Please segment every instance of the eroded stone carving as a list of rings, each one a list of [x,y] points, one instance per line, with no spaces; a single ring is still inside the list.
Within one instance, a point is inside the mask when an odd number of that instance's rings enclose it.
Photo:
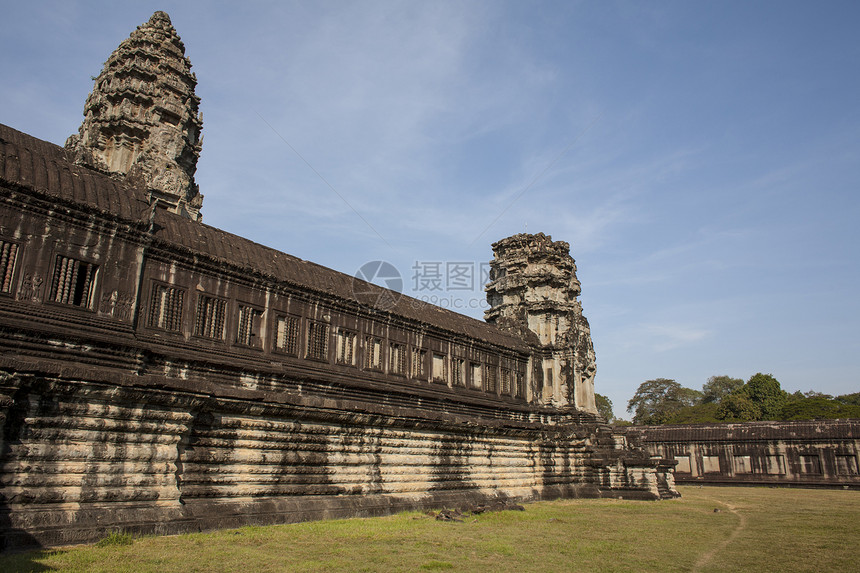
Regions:
[[[78,132],[67,140],[66,147],[74,156],[75,161],[131,181],[149,190],[151,201],[194,220],[199,220],[203,197],[193,179],[202,144],[202,117],[198,112],[199,99],[195,94],[196,79],[182,43],[167,14],[159,11],[154,13],[150,20],[136,29],[109,57],[85,105],[85,119]]]
[[[561,407],[572,406],[596,414],[593,383],[596,370],[596,360],[587,319],[583,316],[581,305],[577,298],[581,291],[581,285],[576,276],[576,263],[569,253],[569,243],[562,241],[553,241],[550,236],[539,233],[514,235],[493,244],[494,258],[491,262],[490,281],[485,288],[490,309],[485,312],[486,321],[519,336],[542,350],[543,364],[539,365],[542,381],[539,387],[532,387],[534,401]]]
[[[125,321],[129,320],[135,299],[132,294],[125,292],[120,292],[113,290],[102,294],[99,307],[99,311],[104,314],[110,315],[119,320]]]
[[[42,298],[42,292],[43,278],[35,274],[26,273],[16,297],[18,301],[41,302]]]

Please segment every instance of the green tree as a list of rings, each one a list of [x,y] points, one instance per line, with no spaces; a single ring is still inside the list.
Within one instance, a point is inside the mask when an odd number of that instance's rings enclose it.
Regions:
[[[835,398],[826,394],[810,391],[805,393],[797,392],[789,396],[782,406],[779,419],[784,420],[836,419],[841,418],[855,418],[860,417],[860,404],[845,403],[843,395]]]
[[[722,399],[715,413],[716,419],[726,422],[744,422],[758,420],[761,416],[761,409],[742,391],[738,391]]]
[[[741,389],[744,385],[744,380],[737,378],[733,378],[726,375],[711,376],[703,386],[702,391],[703,394],[702,403],[706,404],[711,403],[718,403],[725,397]]]
[[[850,405],[860,406],[860,392],[856,393],[837,396],[837,397],[834,399],[843,404]]]
[[[719,404],[712,402],[684,407],[670,416],[666,421],[667,424],[692,424],[715,423],[721,421],[717,417],[717,412]]]
[[[633,421],[637,424],[656,425],[665,423],[671,416],[685,407],[694,405],[701,400],[701,392],[683,387],[674,380],[661,378],[643,382],[628,403],[627,410],[634,413]]]
[[[793,395],[782,405],[779,420],[809,420],[818,418],[831,419],[836,417],[840,404],[823,396],[799,396]]]
[[[810,390],[806,392],[802,392],[798,391],[790,396],[799,397],[811,398],[816,397],[822,397],[832,401],[833,397],[834,396],[813,390]]]
[[[779,419],[782,407],[787,400],[788,394],[782,390],[779,382],[770,374],[757,373],[751,377],[744,387],[743,390],[752,402],[756,404],[760,410],[760,419],[765,420],[775,420]]]
[[[612,423],[615,419],[613,411],[613,404],[609,398],[600,394],[595,393],[595,399],[598,412],[608,423]]]

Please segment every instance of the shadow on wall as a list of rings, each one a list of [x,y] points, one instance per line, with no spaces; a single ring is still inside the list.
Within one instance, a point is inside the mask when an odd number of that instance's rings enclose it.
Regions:
[[[471,481],[469,459],[472,449],[467,439],[454,436],[446,436],[434,447],[433,458],[433,466],[431,470],[432,484],[429,491],[446,491],[472,489],[477,489],[477,485]]]

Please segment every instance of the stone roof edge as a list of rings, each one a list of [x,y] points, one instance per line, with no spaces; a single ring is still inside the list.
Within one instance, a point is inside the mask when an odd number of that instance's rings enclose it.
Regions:
[[[145,219],[149,206],[146,192],[135,188],[100,171],[74,163],[64,148],[0,123],[0,181],[14,188],[28,190],[57,199],[64,203],[83,205],[88,212],[99,212],[112,219],[118,218],[139,223]]]
[[[226,265],[236,274],[247,276],[249,271],[266,280],[308,290],[324,299],[344,301],[348,304],[364,306],[344,284],[358,281],[380,292],[389,290],[347,274],[255,242],[246,238],[203,223],[195,222],[167,211],[158,211],[156,222],[171,222],[161,231],[165,235],[156,239],[168,248],[179,246],[190,255],[203,256],[222,267]],[[464,338],[475,338],[491,345],[501,346],[518,351],[528,351],[529,346],[519,338],[503,331],[492,325],[471,317],[451,311],[394,291],[400,301],[397,308],[389,310],[367,309],[372,314],[399,318],[405,322],[422,323],[440,332]],[[204,230],[225,243],[240,244],[245,252],[253,251],[260,256],[255,265],[249,258],[244,260],[252,264],[245,266],[210,249],[189,246],[184,240],[195,230]],[[283,263],[295,266],[294,271],[284,276],[261,262],[268,255],[283,257]],[[313,275],[325,275],[315,280]]]
[[[804,438],[816,438],[827,439],[838,433],[840,437],[849,437],[860,438],[860,418],[840,418],[836,419],[778,421],[766,421],[723,423],[683,424],[648,426],[630,426],[618,428],[622,432],[647,436],[646,439],[651,441],[674,440],[701,440],[710,441],[744,439],[768,439],[779,437],[787,439]]]

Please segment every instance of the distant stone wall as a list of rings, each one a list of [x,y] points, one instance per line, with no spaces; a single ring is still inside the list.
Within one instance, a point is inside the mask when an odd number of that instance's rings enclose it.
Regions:
[[[841,487],[860,488],[860,473],[858,469],[858,455],[860,451],[860,419],[785,422],[756,422],[737,424],[679,425],[667,426],[641,426],[624,428],[630,444],[642,446],[652,455],[676,460],[675,479],[677,483],[793,485],[815,487]]]

